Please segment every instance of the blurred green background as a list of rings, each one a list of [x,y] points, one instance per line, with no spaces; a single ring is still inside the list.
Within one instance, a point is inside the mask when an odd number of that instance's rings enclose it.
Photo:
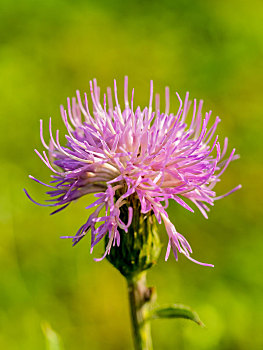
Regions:
[[[155,90],[160,92],[164,101],[164,86],[170,85],[173,97],[176,90],[183,96],[188,89],[192,98],[204,98],[204,108],[221,117],[222,122],[218,129],[222,139],[229,135],[230,147],[236,147],[241,158],[230,166],[216,190],[220,195],[242,182],[243,189],[217,203],[206,221],[196,209],[195,215],[174,204],[170,205],[169,212],[178,230],[191,242],[196,259],[216,264],[214,269],[197,266],[180,255],[178,264],[171,256],[168,262],[164,262],[165,248],[158,264],[149,274],[149,283],[157,287],[159,303],[181,302],[191,306],[197,311],[208,328],[202,329],[186,320],[153,321],[153,338],[155,349],[205,350],[212,349],[263,349],[263,293],[262,188],[259,182],[263,172],[261,142],[262,138],[263,22],[263,1],[128,1],[66,1],[0,0],[0,51],[1,179],[0,226],[1,234],[0,259],[0,348],[10,350],[55,349],[132,349],[132,345],[125,280],[106,260],[96,264],[92,258],[101,254],[103,246],[96,250],[92,257],[89,253],[89,240],[85,239],[73,249],[70,241],[60,239],[60,234],[73,234],[87,217],[88,213],[84,208],[92,198],[86,197],[59,214],[50,217],[48,209],[35,206],[25,196],[22,190],[25,186],[35,199],[44,200],[44,188],[29,180],[27,175],[31,174],[47,182],[50,172],[34,153],[33,148],[42,149],[39,137],[39,119],[43,117],[46,127],[49,116],[53,117],[54,125],[63,129],[58,106],[77,90],[88,91],[90,79],[96,77],[103,91],[116,78],[121,92],[124,75],[128,75],[130,87],[135,87],[135,104],[147,105],[149,96],[149,80],[154,79]],[[161,227],[162,239],[166,247],[167,236]]]

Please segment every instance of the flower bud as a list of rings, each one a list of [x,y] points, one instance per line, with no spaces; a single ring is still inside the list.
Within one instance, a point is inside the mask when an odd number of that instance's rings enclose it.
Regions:
[[[133,206],[134,210],[132,223],[129,227],[127,233],[119,228],[120,238],[120,245],[112,246],[110,252],[107,256],[108,261],[119,270],[121,274],[127,278],[131,278],[143,271],[148,269],[157,262],[161,249],[161,245],[157,229],[156,219],[153,213],[151,212],[144,214],[141,213],[140,203],[138,199],[136,202],[137,206]],[[128,212],[128,208],[125,204],[121,209],[121,219],[123,222],[127,222]],[[108,242],[108,237],[105,240],[106,247]]]

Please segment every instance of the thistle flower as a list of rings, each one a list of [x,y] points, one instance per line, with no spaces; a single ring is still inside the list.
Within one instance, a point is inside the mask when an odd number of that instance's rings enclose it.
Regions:
[[[169,87],[165,91],[165,110],[161,113],[159,93],[155,95],[155,110],[153,110],[153,84],[151,80],[149,106],[142,110],[138,106],[134,111],[134,89],[130,101],[128,95],[128,78],[125,76],[124,91],[124,110],[122,111],[118,101],[116,81],[114,83],[115,108],[113,105],[111,89],[109,87],[101,105],[100,98],[100,90],[95,79],[90,82],[90,93],[92,104],[90,109],[86,93],[83,102],[79,90],[76,94],[77,98],[67,99],[67,110],[61,106],[61,114],[67,130],[66,138],[67,142],[66,146],[61,146],[59,138],[59,130],[52,134],[51,118],[49,124],[50,141],[47,145],[43,137],[43,124],[40,120],[40,134],[41,140],[48,153],[41,154],[36,150],[37,154],[53,173],[50,183],[46,184],[31,176],[33,180],[50,188],[47,193],[51,204],[41,204],[36,202],[26,193],[33,202],[40,205],[58,207],[52,214],[56,213],[65,208],[72,202],[87,194],[94,194],[96,200],[86,208],[96,208],[74,236],[65,236],[61,238],[72,238],[74,246],[91,230],[91,249],[107,235],[108,241],[104,255],[100,260],[110,253],[111,247],[120,244],[120,229],[127,233],[133,219],[133,211],[140,210],[141,214],[153,213],[159,224],[164,223],[168,236],[168,245],[165,259],[168,259],[171,248],[177,261],[179,251],[189,259],[201,265],[214,266],[196,261],[190,255],[193,250],[183,235],[177,232],[166,211],[170,199],[174,200],[189,211],[194,211],[188,203],[194,204],[207,219],[208,205],[214,205],[214,201],[224,197],[240,188],[240,184],[225,195],[216,196],[214,188],[231,161],[237,158],[234,148],[229,156],[225,158],[229,139],[225,138],[222,152],[215,131],[220,120],[217,116],[212,125],[208,128],[211,112],[202,114],[203,101],[193,100],[193,112],[189,112],[190,104],[188,92],[183,103],[178,94],[179,106],[175,114],[169,112]],[[123,206],[128,206],[128,215],[127,222],[123,222],[120,211]],[[185,121],[189,113],[189,128]],[[139,203],[136,208],[132,203]]]

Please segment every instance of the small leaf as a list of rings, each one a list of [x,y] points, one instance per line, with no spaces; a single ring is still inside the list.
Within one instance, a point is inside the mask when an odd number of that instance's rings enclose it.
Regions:
[[[173,305],[169,305],[153,309],[149,316],[149,320],[164,318],[183,318],[191,320],[203,327],[204,327],[204,325],[200,319],[197,313],[192,310],[188,307],[184,305],[178,304],[171,304]]]
[[[58,334],[53,330],[48,322],[44,321],[41,323],[41,327],[46,340],[46,349],[49,350],[62,350],[63,348],[61,340]]]

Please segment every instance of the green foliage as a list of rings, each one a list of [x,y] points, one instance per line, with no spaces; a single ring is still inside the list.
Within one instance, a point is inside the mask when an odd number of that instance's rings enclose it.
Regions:
[[[151,312],[148,318],[153,320],[156,319],[161,319],[178,318],[182,318],[191,320],[199,325],[204,327],[204,325],[200,319],[197,313],[193,311],[188,307],[184,305],[178,304],[171,304],[171,305],[154,308]]]
[[[42,326],[42,330],[45,337],[46,338],[46,342],[47,350],[62,350],[62,347],[60,338],[56,332],[52,329],[48,323],[44,322],[43,322],[41,326]]]

